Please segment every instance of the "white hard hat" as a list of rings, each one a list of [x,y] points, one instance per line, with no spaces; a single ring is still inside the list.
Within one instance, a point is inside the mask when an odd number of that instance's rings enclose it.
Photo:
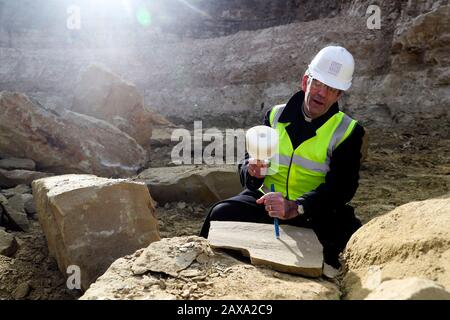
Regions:
[[[351,86],[352,77],[354,70],[354,60],[352,55],[345,48],[338,46],[328,46],[319,51],[319,52],[312,60],[308,67],[309,74],[314,78],[331,87],[341,90],[348,90]]]

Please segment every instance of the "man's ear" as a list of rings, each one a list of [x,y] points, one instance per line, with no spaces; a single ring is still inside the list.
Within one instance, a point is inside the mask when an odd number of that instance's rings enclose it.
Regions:
[[[301,87],[304,92],[306,92],[307,87],[308,75],[305,74],[302,79]]]
[[[343,95],[344,91],[343,90],[339,90],[339,92],[337,96],[337,100],[339,100]]]

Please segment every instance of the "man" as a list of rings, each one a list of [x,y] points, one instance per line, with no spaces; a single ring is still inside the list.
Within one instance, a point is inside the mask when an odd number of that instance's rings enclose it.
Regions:
[[[345,90],[350,89],[354,67],[353,56],[343,47],[329,46],[322,49],[313,59],[303,77],[301,84],[302,89],[291,98],[286,105],[278,105],[269,110],[264,120],[264,124],[275,129],[279,137],[279,147],[276,164],[273,159],[269,165],[252,159],[246,154],[244,161],[239,166],[241,184],[246,188],[238,195],[214,205],[205,221],[200,235],[207,238],[211,220],[273,223],[273,218],[277,217],[283,223],[298,226],[312,228],[315,232],[323,246],[325,263],[336,269],[340,268],[339,256],[351,236],[361,225],[360,221],[355,217],[353,208],[347,204],[353,197],[358,186],[361,152],[364,130],[357,122],[339,110],[337,102]],[[275,186],[275,192],[269,192],[271,184]]]

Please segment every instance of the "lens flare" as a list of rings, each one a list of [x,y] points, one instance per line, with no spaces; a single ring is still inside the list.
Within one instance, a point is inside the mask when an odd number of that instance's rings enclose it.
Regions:
[[[145,27],[149,26],[152,22],[152,18],[150,12],[145,8],[139,8],[136,15],[139,23],[140,24]]]

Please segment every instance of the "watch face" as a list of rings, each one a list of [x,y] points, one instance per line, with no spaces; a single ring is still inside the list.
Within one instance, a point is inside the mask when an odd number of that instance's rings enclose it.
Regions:
[[[303,206],[302,205],[298,205],[298,206],[297,210],[299,214],[303,214],[304,212]]]

